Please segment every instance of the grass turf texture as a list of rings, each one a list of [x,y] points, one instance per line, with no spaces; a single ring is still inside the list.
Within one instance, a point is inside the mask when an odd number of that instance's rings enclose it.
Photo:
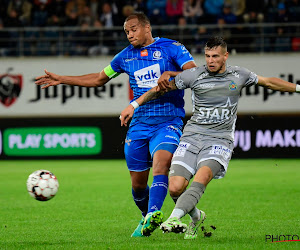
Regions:
[[[207,217],[204,226],[214,233],[211,237],[204,237],[201,233],[197,240],[184,240],[183,235],[171,234],[162,234],[161,230],[156,230],[151,237],[143,238],[129,238],[141,217],[131,197],[130,179],[124,160],[116,160],[10,161],[1,161],[0,170],[0,249],[180,249],[300,249],[300,241],[272,243],[265,241],[266,235],[300,235],[300,188],[299,184],[300,176],[300,159],[286,160],[271,159],[267,160],[231,160],[227,176],[220,180],[214,180],[210,183],[198,206],[207,213]],[[38,169],[46,169],[51,171],[57,176],[60,186],[58,193],[52,200],[45,202],[37,201],[30,197],[26,190],[26,182],[28,175]],[[174,205],[168,194],[162,209],[165,214],[165,219],[169,216]],[[217,226],[215,231],[211,230],[210,225]],[[188,224],[188,215],[182,220]]]

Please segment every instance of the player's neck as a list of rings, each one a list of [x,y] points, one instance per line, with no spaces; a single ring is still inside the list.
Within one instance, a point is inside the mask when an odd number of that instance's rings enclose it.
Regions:
[[[155,42],[155,40],[151,35],[145,42],[142,47],[145,47]]]

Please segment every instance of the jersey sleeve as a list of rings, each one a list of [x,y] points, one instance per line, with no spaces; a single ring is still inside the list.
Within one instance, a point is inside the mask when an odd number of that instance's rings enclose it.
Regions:
[[[124,72],[123,68],[122,67],[122,58],[119,52],[117,55],[115,55],[110,64],[111,68],[114,72],[119,73],[119,74]]]
[[[196,68],[193,68],[185,70],[182,73],[178,74],[175,78],[175,84],[178,89],[183,89],[190,88],[192,87],[192,83],[195,82],[195,81],[197,77],[196,72]]]
[[[251,86],[257,84],[258,80],[257,74],[255,74],[255,73],[248,70],[249,69],[243,69],[247,72],[246,73],[247,78],[244,80],[246,80],[245,84],[245,88],[247,86]]]
[[[173,58],[172,58],[177,65],[182,69],[183,65],[184,65],[189,62],[194,60],[192,56],[189,51],[185,48],[185,46],[178,42],[173,42],[171,46],[169,46],[170,55],[173,55]]]

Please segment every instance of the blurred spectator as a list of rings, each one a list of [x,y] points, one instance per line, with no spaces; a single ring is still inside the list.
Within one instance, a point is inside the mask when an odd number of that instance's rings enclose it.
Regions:
[[[179,35],[178,41],[183,44],[184,44],[187,49],[192,53],[194,51],[195,51],[194,47],[195,47],[194,43],[194,39],[195,31],[189,27],[185,18],[182,16],[183,17],[179,17],[178,22],[177,28],[178,32],[178,37]]]
[[[249,23],[259,23],[264,21],[264,7],[265,9],[264,1],[260,0],[246,0],[246,8],[245,13],[243,16],[244,22]]]
[[[205,43],[206,45],[207,39],[210,35],[208,32],[206,27],[204,26],[199,26],[196,34],[195,35],[195,49],[196,49],[195,53],[204,53]]]
[[[201,23],[201,15],[203,18],[204,12],[202,6],[204,0],[184,0],[183,11],[183,15],[185,18],[188,24],[192,24]]]
[[[275,39],[274,48],[275,51],[278,52],[286,52],[290,51],[291,42],[290,37],[286,36],[285,31],[282,27],[278,27],[277,30],[277,35]]]
[[[263,27],[254,26],[250,26],[248,29],[249,33],[248,36],[249,52],[262,52],[266,50],[270,51],[272,46],[271,47],[271,42],[269,38],[263,38],[256,35],[265,32]],[[245,13],[243,17],[245,23],[260,23],[264,21],[264,8],[265,4],[264,1],[258,0],[246,0],[246,9]],[[267,29],[266,32],[268,32]]]
[[[129,1],[130,3],[130,5],[132,5],[134,9],[135,12],[142,12],[146,14],[147,13],[147,9],[146,4],[147,0],[132,0],[134,1]]]
[[[251,34],[248,27],[245,27],[241,25],[242,26],[238,26],[234,29],[232,29],[231,34],[232,35],[231,38],[232,48],[234,51],[239,53],[240,52],[247,53],[251,51],[251,47],[245,46],[244,45],[251,44],[253,41],[253,37],[252,39]]]
[[[79,23],[79,16],[83,14],[84,10],[84,8],[86,5],[86,4],[85,0],[69,0],[66,5],[66,11],[65,9],[66,17],[66,26],[77,26]]]
[[[220,36],[224,38],[227,42],[227,44],[230,44],[231,43],[230,38],[231,40],[231,29],[226,26],[226,23],[224,19],[222,18],[221,18],[217,20],[217,23],[218,25],[214,32],[216,36]]]
[[[93,24],[94,20],[92,15],[91,10],[89,6],[84,6],[83,9],[82,13],[79,15],[78,19],[79,23],[88,23],[91,27]]]
[[[51,0],[34,0],[32,1],[34,6],[38,6],[42,4],[44,5],[48,5],[46,6],[51,5],[49,4],[53,1]]]
[[[233,42],[231,41],[232,35],[232,30],[235,28],[230,28],[226,25],[229,24],[236,24],[237,22],[237,18],[232,12],[231,4],[229,3],[225,3],[223,7],[222,13],[218,16],[217,22],[218,24],[218,28],[216,31],[217,34],[215,35],[222,36],[227,42],[227,44],[231,44]]]
[[[103,27],[107,28],[111,28],[114,26],[120,25],[119,24],[119,22],[118,15],[114,14],[112,7],[109,3],[104,3],[102,6],[102,12],[99,19],[103,26]],[[104,40],[103,43],[104,46],[110,48],[114,48],[115,44],[118,39],[118,32],[116,31],[108,30],[104,30],[103,33]],[[110,49],[110,52],[113,53],[118,50],[115,47],[115,51],[112,49]]]
[[[286,2],[286,6],[290,17],[290,21],[295,22],[300,22],[300,0],[289,0]]]
[[[293,37],[292,40],[291,44],[292,50],[293,51],[300,51],[300,37]]]
[[[39,4],[34,6],[33,10],[32,19],[32,25],[38,27],[43,27],[47,25],[47,23],[49,16],[48,8],[47,8],[46,4],[42,3]]]
[[[246,0],[225,0],[224,5],[231,5],[231,10],[233,14],[237,17],[237,22],[239,23],[243,22],[243,14],[245,13],[246,7]]]
[[[11,0],[1,0],[0,3],[1,1],[0,8],[0,18],[3,22],[3,19],[5,19],[7,15],[7,8],[10,1]]]
[[[119,21],[123,21],[124,22],[126,18],[130,15],[135,11],[133,6],[131,5],[127,5],[123,6],[122,12],[123,16],[122,20]]]
[[[107,2],[103,4],[101,10],[100,19],[99,19],[101,23],[102,23],[104,27],[110,28],[114,26],[119,24],[117,15],[114,14],[112,7],[110,3]]]
[[[8,12],[8,14],[6,18],[4,18],[3,23],[4,21],[4,26],[7,27],[22,27],[23,25],[23,24],[19,18],[17,11],[15,9],[11,8]]]
[[[32,5],[29,1],[25,0],[11,0],[8,5],[7,10],[8,15],[13,15],[15,14],[12,14],[13,9],[16,13],[16,15],[20,22],[24,25],[30,25],[31,21],[31,13]]]
[[[0,56],[8,56],[10,53],[10,34],[9,32],[4,30],[4,25],[2,20],[0,18]]]
[[[95,0],[90,0],[89,2],[90,12],[91,10],[91,15],[93,20],[97,20],[99,17],[100,11],[101,13],[101,8],[102,6],[101,1]]]
[[[219,15],[218,20],[218,24],[220,19],[223,19],[225,24],[236,24],[237,22],[237,17],[233,14],[232,9],[232,8],[231,4],[227,3],[225,3],[223,9],[222,13]]]
[[[122,0],[105,0],[105,1],[110,3],[114,14],[117,15],[119,15],[121,12],[123,8],[123,6],[127,4],[126,1]],[[122,24],[123,26],[123,23]]]
[[[166,12],[167,16],[168,24],[177,24],[178,22],[179,16],[180,18],[183,14],[183,0],[167,0],[166,8]]]
[[[80,26],[80,30],[74,32],[73,37],[74,38],[72,43],[71,54],[72,55],[78,56],[81,55],[88,55],[88,49],[91,47],[93,38],[93,33],[91,32],[89,23],[85,22],[82,22]]]
[[[9,13],[8,11],[8,16],[2,20],[5,28],[18,28],[23,27],[23,23],[20,20],[16,10],[14,9],[10,9]],[[15,56],[17,56],[19,52],[19,37],[20,35],[18,31],[9,31],[10,43],[11,52],[10,55]]]
[[[63,24],[61,20],[57,15],[53,14],[48,19],[47,24],[47,28],[44,32],[44,37],[46,38],[45,40],[49,43],[48,47],[48,51],[49,55],[58,55],[59,53],[59,34],[60,32],[58,28],[62,26],[63,26]]]
[[[224,4],[224,0],[205,0],[204,3],[205,21],[203,22],[208,23],[217,23],[217,17],[222,13],[222,9]]]
[[[148,0],[147,3],[148,17],[153,25],[160,25],[167,24],[166,13],[166,6],[167,0]]]
[[[66,12],[65,14],[66,6],[66,1],[64,0],[52,0],[50,4],[49,5],[49,18],[48,23],[58,24],[58,26],[62,26],[65,24],[66,20]]]
[[[283,24],[276,27],[276,35],[274,43],[274,50],[277,51],[281,51],[285,52],[290,50],[290,38],[286,34],[293,30],[288,26],[290,25],[283,25],[286,24],[290,21],[289,18],[286,7],[284,3],[279,3],[277,6],[277,12],[275,16],[274,17],[274,21],[279,24]]]
[[[289,18],[286,7],[284,3],[279,3],[277,7],[277,14],[275,16],[273,21],[279,23],[285,23],[289,22]]]
[[[100,42],[99,40],[103,35],[102,36],[103,31],[100,29],[104,26],[102,24],[99,20],[95,20],[93,26],[94,29],[93,34],[93,38],[96,40],[93,40],[91,46],[88,50],[88,55],[91,56],[105,55],[109,54],[109,48]],[[97,39],[98,37],[99,39]]]

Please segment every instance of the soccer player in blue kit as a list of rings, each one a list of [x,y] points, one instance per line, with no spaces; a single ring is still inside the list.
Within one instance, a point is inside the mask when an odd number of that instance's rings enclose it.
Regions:
[[[179,143],[183,123],[182,119],[185,114],[184,109],[183,90],[177,90],[169,93],[140,107],[135,100],[160,82],[168,82],[170,78],[174,77],[182,71],[196,66],[193,58],[187,49],[177,41],[159,37],[153,38],[149,19],[142,13],[135,13],[125,18],[124,27],[127,38],[131,44],[115,56],[109,65],[100,72],[79,76],[64,76],[45,71],[45,75],[37,77],[35,83],[45,88],[61,84],[74,85],[88,87],[96,87],[101,86],[120,74],[125,73],[129,75],[130,86],[134,94],[134,98],[131,104],[136,110],[129,127],[126,138],[124,152],[132,183],[132,196],[137,206],[142,213],[142,219],[131,236],[136,237],[149,236],[162,223],[163,214],[160,210],[168,191],[168,175],[172,157]],[[148,186],[148,179],[151,166],[153,174],[153,181],[151,187]]]

